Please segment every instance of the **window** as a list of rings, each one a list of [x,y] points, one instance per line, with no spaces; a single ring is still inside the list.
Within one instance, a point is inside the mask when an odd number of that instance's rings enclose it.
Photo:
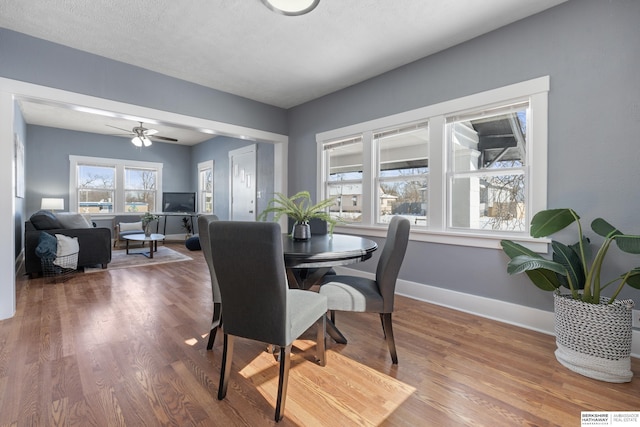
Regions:
[[[529,105],[528,101],[516,104],[503,106],[486,111],[477,111],[461,116],[448,117],[446,128],[448,163],[448,196],[450,201],[448,222],[451,228],[482,230],[500,230],[521,232],[526,231],[527,225],[526,152],[527,148],[526,127]]]
[[[318,190],[319,198],[337,196],[337,204],[331,209],[332,213],[345,219],[350,232],[358,233],[358,228],[381,231],[395,214],[410,218],[412,225],[412,239],[484,247],[499,247],[499,240],[507,236],[522,241],[532,241],[528,234],[528,224],[533,213],[546,208],[547,104],[549,77],[544,77],[524,82],[323,133],[317,135],[319,162]]]
[[[84,157],[78,156],[70,156],[70,209],[83,213],[95,213],[153,212],[157,210],[158,195],[162,192],[161,186],[162,178],[162,164],[114,159]]]
[[[393,215],[402,215],[410,218],[412,223],[425,225],[427,220],[428,152],[428,126],[426,122],[415,124],[374,133],[373,138],[374,148],[377,153],[377,181],[376,190],[378,191],[376,211],[376,223],[388,223]]]
[[[125,198],[125,212],[151,212],[156,210],[156,198],[157,176],[157,171],[152,168],[129,168],[125,166],[124,170],[125,172],[124,190]]]
[[[363,148],[362,137],[336,141],[325,144],[323,148],[325,152],[327,168],[327,177],[325,194],[336,199],[336,204],[330,208],[330,214],[351,223],[360,223],[362,219],[362,204],[358,202],[362,197],[363,161]]]
[[[78,207],[77,211],[82,213],[113,212],[113,204],[115,192],[115,176],[116,172],[115,167],[101,166],[89,164],[81,164],[77,166],[77,193]]]
[[[198,198],[199,196],[198,204],[201,213],[213,213],[213,161],[198,163]]]

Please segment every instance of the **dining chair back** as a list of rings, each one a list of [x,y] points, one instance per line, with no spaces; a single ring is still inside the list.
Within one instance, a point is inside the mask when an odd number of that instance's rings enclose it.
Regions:
[[[231,367],[234,337],[241,337],[273,345],[279,347],[279,381],[275,415],[276,422],[282,418],[285,404],[292,342],[315,323],[317,327],[317,358],[321,365],[325,365],[325,323],[327,308],[326,297],[313,292],[288,288],[282,244],[282,236],[279,224],[262,222],[214,221],[209,224],[209,235],[213,266],[218,282],[224,307],[224,345],[218,399],[223,399],[226,395]]]
[[[217,279],[213,265],[211,247],[209,235],[209,224],[214,221],[218,221],[217,215],[202,215],[198,217],[198,226],[200,245],[210,273],[211,286],[213,303],[213,314],[209,336],[207,347],[208,351],[212,349],[215,339],[217,330],[222,327],[222,308],[220,291]]]
[[[389,223],[385,244],[377,264],[375,279],[370,279],[358,276],[342,275],[326,276],[320,286],[319,293],[328,297],[328,308],[331,314],[331,321],[335,323],[335,311],[372,312],[379,313],[381,319],[384,335],[389,349],[393,364],[398,363],[392,324],[392,314],[394,310],[394,298],[397,279],[407,248],[410,229],[410,221],[404,217],[394,216]]]

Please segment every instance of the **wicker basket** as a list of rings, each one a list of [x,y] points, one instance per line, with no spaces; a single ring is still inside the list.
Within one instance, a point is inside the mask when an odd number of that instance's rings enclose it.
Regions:
[[[555,329],[557,349],[555,353],[557,360],[568,369],[588,377],[604,381],[619,383],[631,381],[633,374],[631,370],[631,361],[630,357],[632,340],[632,309],[634,304],[632,300],[616,300],[611,304],[607,304],[609,298],[601,298],[601,304],[593,304],[574,299],[569,295],[554,294],[555,316]]]
[[[46,282],[51,283],[57,283],[67,281],[77,272],[78,256],[78,252],[75,253],[54,258],[42,258],[41,260],[42,272]]]

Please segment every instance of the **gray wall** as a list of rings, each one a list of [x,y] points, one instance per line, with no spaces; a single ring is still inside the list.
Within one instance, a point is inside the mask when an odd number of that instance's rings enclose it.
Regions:
[[[65,199],[65,210],[69,209],[69,155],[98,157],[163,163],[163,191],[195,191],[192,187],[191,175],[193,171],[190,159],[191,147],[187,146],[154,142],[153,149],[139,149],[130,144],[130,139],[46,127],[29,125],[26,149],[26,169],[27,173],[26,186],[26,213],[28,217],[40,208],[41,197],[61,197]]]
[[[228,152],[245,146],[252,145],[253,142],[222,136],[220,136],[194,146],[192,152],[192,170],[196,170],[198,163],[214,159],[214,213],[222,220],[229,220],[230,183],[229,160]],[[272,144],[264,143],[257,143],[257,171],[256,190],[264,196],[257,200],[258,213],[265,209],[268,198],[273,193],[274,177],[273,165],[274,161],[274,148]],[[197,172],[193,177],[193,188],[197,190]]]
[[[316,133],[417,108],[545,75],[550,75],[549,116],[548,207],[573,207],[584,218],[586,228],[594,217],[602,216],[627,233],[640,234],[640,226],[637,221],[640,144],[640,42],[640,2],[633,0],[572,0],[557,7],[362,83],[289,110],[289,192],[316,188],[315,140]],[[407,280],[548,310],[552,310],[552,296],[533,287],[524,276],[510,277],[505,272],[507,258],[500,250],[411,242],[399,277]],[[616,255],[615,264],[629,266],[640,264],[634,258],[616,254],[615,248],[610,255]],[[375,262],[359,264],[358,268],[374,271]],[[637,291],[627,290],[624,295],[640,298]]]

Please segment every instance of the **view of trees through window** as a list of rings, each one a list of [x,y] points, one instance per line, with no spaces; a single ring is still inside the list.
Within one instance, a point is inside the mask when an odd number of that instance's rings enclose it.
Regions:
[[[103,212],[110,213],[114,211],[113,201],[114,201],[115,181],[116,167],[109,167],[90,165],[78,165],[78,193],[79,211],[83,213],[94,213]]]
[[[136,168],[125,168],[125,212],[149,212],[155,210],[156,202],[156,191],[157,175],[156,170]]]
[[[106,165],[83,163],[79,162],[76,166],[77,206],[78,211],[84,213],[112,213],[120,211],[129,212],[142,212],[155,211],[158,191],[158,170],[151,167],[131,167],[119,165],[114,161],[114,165]]]
[[[377,189],[378,193],[376,221],[380,223],[388,223],[394,215],[401,215],[409,218],[413,224],[427,224],[428,176],[428,127],[426,122],[383,131],[374,134],[373,139],[374,145],[377,149],[378,157]]]
[[[199,204],[201,212],[206,213],[213,213],[213,169],[210,167],[204,167],[199,169],[199,184],[200,200]]]

